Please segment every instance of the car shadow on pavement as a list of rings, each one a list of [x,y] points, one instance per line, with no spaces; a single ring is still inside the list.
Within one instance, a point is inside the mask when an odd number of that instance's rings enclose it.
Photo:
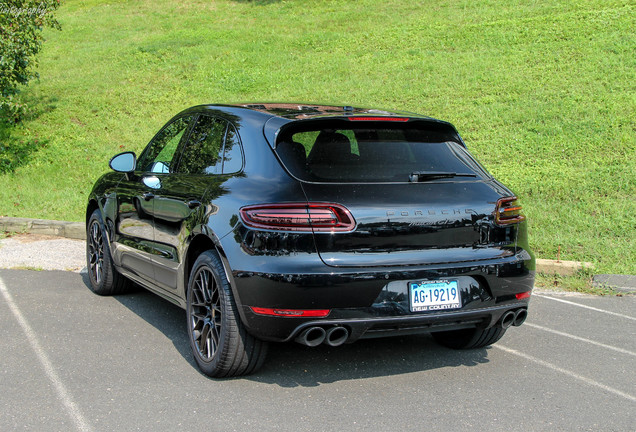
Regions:
[[[271,344],[267,360],[263,368],[255,374],[245,378],[258,382],[278,385],[282,387],[311,387],[334,382],[405,374],[443,368],[478,365],[489,362],[486,349],[459,351],[452,350],[441,347],[435,343],[429,334],[421,335],[360,340],[354,343],[334,348],[324,345],[313,348],[306,347],[295,343],[281,344]]]
[[[277,385],[284,388],[301,387],[312,387],[334,382],[405,374],[443,368],[469,366],[474,366],[488,362],[488,350],[484,349],[457,351],[441,347],[435,343],[429,334],[421,335],[361,340],[338,347],[321,346],[310,348],[293,342],[287,343],[270,343],[268,355],[262,368],[252,375],[233,379]],[[189,344],[186,326],[185,310],[143,289],[140,288],[132,293],[115,296],[116,300],[169,338],[178,352],[193,368],[197,369]],[[83,274],[84,283],[88,286],[87,274]]]
[[[129,293],[117,295],[112,297],[124,306],[161,332],[171,341],[179,354],[195,368],[197,367],[190,349],[186,327],[186,315],[183,309],[140,287],[135,287]],[[90,284],[87,273],[83,273],[82,278],[84,283],[88,288]]]

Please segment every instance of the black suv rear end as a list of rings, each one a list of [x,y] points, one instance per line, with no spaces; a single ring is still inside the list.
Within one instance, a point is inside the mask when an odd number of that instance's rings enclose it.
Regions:
[[[247,327],[260,337],[271,340],[295,340],[310,345],[323,342],[334,345],[366,337],[419,332],[437,332],[437,339],[448,346],[463,347],[487,344],[499,339],[508,326],[523,323],[533,281],[534,261],[527,244],[526,222],[514,193],[496,180],[470,155],[455,128],[448,123],[424,117],[363,110],[341,111],[340,115],[318,111],[313,115],[307,111],[278,116],[267,123],[263,131],[287,175],[299,184],[302,193],[273,202],[258,202],[242,207],[240,232],[244,251],[257,256],[276,258],[280,270],[266,273],[242,266],[236,283],[241,293]],[[295,259],[283,260],[281,254]]]

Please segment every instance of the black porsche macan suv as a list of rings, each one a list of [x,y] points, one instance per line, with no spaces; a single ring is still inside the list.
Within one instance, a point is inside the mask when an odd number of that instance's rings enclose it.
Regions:
[[[186,309],[189,339],[196,362],[204,373],[218,378],[255,372],[265,358],[268,342],[296,341],[312,347],[323,343],[334,346],[364,338],[430,332],[439,343],[452,348],[479,348],[499,341],[508,327],[524,323],[534,279],[534,258],[527,244],[526,222],[516,196],[484,170],[470,154],[452,124],[415,114],[348,107],[268,103],[260,104],[195,106],[176,115],[156,134],[138,158],[131,152],[120,153],[109,162],[113,171],[99,178],[90,194],[87,207],[87,257],[91,289],[101,295],[123,293],[132,281]]]

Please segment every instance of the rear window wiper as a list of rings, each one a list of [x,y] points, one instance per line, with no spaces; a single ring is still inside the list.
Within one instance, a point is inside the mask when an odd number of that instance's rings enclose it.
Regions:
[[[414,171],[409,176],[409,182],[420,182],[429,180],[434,179],[444,178],[463,177],[477,177],[477,175],[473,173],[465,173],[447,172],[425,171]]]

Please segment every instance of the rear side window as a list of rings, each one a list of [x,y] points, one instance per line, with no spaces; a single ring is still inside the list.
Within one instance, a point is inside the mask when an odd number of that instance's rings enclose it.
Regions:
[[[184,174],[232,174],[241,171],[243,163],[242,149],[239,141],[237,132],[233,125],[225,120],[212,116],[200,115],[192,131],[189,136],[179,163],[178,172]]]
[[[227,129],[225,143],[222,170],[223,174],[232,174],[241,171],[243,164],[243,158],[242,147],[240,143],[236,129],[230,124]]]
[[[487,174],[450,132],[443,130],[435,125],[428,127],[426,123],[406,124],[390,124],[386,122],[352,122],[343,121],[327,122],[313,122],[314,128],[309,125],[289,126],[280,133],[276,148],[277,153],[288,170],[297,178],[307,181],[330,182],[408,182],[411,175],[417,172],[436,172],[466,174],[484,178]]]
[[[223,147],[223,143],[228,125],[226,121],[210,116],[205,116],[201,115],[198,119],[189,137],[183,152],[178,170],[179,173],[192,174],[221,174],[222,170],[222,160],[221,155]]]

